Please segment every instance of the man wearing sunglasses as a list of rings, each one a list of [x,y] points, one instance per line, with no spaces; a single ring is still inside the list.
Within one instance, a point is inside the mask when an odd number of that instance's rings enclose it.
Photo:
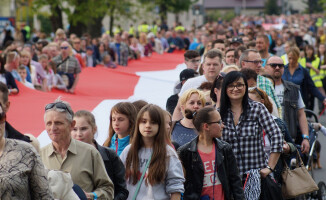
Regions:
[[[7,138],[22,140],[27,142],[31,142],[30,138],[29,137],[24,135],[16,130],[6,121],[5,122],[5,133],[4,137]],[[6,113],[7,113],[10,107],[10,102],[8,98],[9,91],[5,83],[0,82],[0,103],[2,106],[5,114]],[[0,121],[2,120],[1,118]]]
[[[273,83],[267,78],[263,76],[259,75],[261,74],[262,65],[263,61],[262,62],[261,57],[258,51],[253,49],[248,49],[243,52],[240,57],[240,68],[248,68],[254,70],[258,74],[256,82],[257,82],[257,87],[265,91],[269,97],[271,97],[275,103],[278,110],[280,116],[282,112],[280,103],[278,99],[275,94]]]
[[[80,65],[78,61],[72,54],[72,49],[69,43],[65,41],[61,43],[60,48],[60,54],[52,59],[52,60],[56,65],[58,75],[59,74],[62,76],[67,76],[69,81],[67,88],[69,93],[74,93],[77,84],[79,79],[79,75],[81,71]]]
[[[70,173],[72,178],[73,182],[82,188],[89,200],[90,199],[113,199],[113,184],[106,172],[102,158],[96,148],[91,145],[72,139],[71,132],[74,127],[76,122],[73,119],[74,114],[69,104],[60,100],[57,100],[53,103],[47,104],[45,108],[44,121],[46,130],[52,142],[48,145],[42,148],[40,153],[43,163],[48,169],[65,171]]]
[[[284,72],[284,66],[282,58],[276,56],[272,56],[266,61],[265,72],[273,77],[275,84],[275,92],[281,104],[283,113],[281,117],[287,124],[291,136],[295,141],[296,144],[301,144],[301,149],[302,153],[307,153],[310,147],[309,142],[309,133],[306,115],[304,111],[305,106],[302,98],[300,92],[300,86],[282,79],[282,76]],[[298,136],[298,125],[302,134]]]

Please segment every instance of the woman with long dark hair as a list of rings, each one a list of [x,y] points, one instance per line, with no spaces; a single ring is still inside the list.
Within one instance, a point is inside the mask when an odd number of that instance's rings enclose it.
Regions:
[[[248,98],[248,84],[246,78],[241,72],[234,71],[227,74],[224,79],[222,86],[220,108],[220,114],[225,126],[223,130],[222,139],[231,145],[236,158],[240,173],[240,176],[244,179],[241,181],[245,182],[248,172],[252,170],[259,170],[261,177],[265,178],[268,174],[272,173],[282,151],[283,137],[281,132],[273,118],[265,106]],[[267,155],[264,150],[263,141],[263,131],[264,130],[271,143],[271,152],[267,163]]]

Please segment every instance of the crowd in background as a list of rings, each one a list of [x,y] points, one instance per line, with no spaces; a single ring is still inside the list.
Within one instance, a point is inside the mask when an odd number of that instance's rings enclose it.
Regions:
[[[291,153],[295,153],[298,145],[302,155],[307,154],[310,148],[310,133],[304,108],[314,109],[315,97],[319,100],[320,113],[326,104],[326,28],[321,15],[291,15],[289,16],[242,16],[234,18],[231,22],[221,21],[209,22],[199,27],[193,26],[188,31],[180,22],[169,28],[165,23],[149,25],[144,21],[137,29],[131,25],[130,30],[118,30],[112,37],[104,32],[100,38],[93,38],[88,34],[73,33],[69,35],[62,29],[57,30],[53,39],[49,41],[43,33],[30,34],[30,39],[26,42],[16,34],[12,35],[8,24],[2,46],[0,80],[1,105],[0,130],[3,134],[0,141],[0,153],[11,159],[13,146],[22,146],[16,151],[24,158],[24,147],[37,164],[37,170],[32,176],[39,184],[30,183],[31,193],[30,199],[42,199],[42,195],[60,198],[59,182],[55,183],[52,177],[44,171],[43,163],[47,169],[66,171],[70,173],[71,187],[80,198],[95,199],[196,199],[269,199],[262,194],[265,189],[262,182],[268,177],[281,183],[282,163],[279,158],[290,158]],[[129,102],[121,102],[113,106],[110,113],[110,122],[107,139],[102,146],[95,141],[95,135],[97,128],[94,116],[88,111],[72,111],[68,103],[60,100],[48,104],[45,108],[44,118],[45,126],[52,143],[37,152],[25,143],[8,140],[7,138],[21,139],[30,142],[29,138],[14,137],[3,127],[6,122],[5,114],[8,110],[8,95],[19,93],[16,81],[20,81],[27,87],[48,92],[54,88],[74,93],[84,68],[102,66],[112,68],[119,66],[128,67],[128,60],[150,57],[154,53],[167,54],[184,49],[184,62],[175,67],[181,69],[180,78],[176,83],[173,95],[167,99],[166,110],[143,101]],[[317,168],[321,168],[319,151],[315,160]],[[6,163],[9,170],[10,166],[0,155],[0,164]],[[14,193],[19,186],[14,184],[11,189]],[[52,187],[42,184],[48,181]],[[35,192],[35,187],[43,189]],[[10,197],[8,190],[5,194]]]

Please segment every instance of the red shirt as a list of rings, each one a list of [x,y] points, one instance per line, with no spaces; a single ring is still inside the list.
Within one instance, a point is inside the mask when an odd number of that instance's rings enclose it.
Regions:
[[[210,199],[213,199],[213,185],[214,185],[214,199],[217,200],[224,200],[224,194],[221,182],[220,181],[217,174],[217,170],[216,168],[215,180],[215,184],[212,183],[214,182],[214,177],[215,157],[215,143],[213,143],[213,147],[210,153],[205,153],[198,150],[198,152],[202,160],[204,168],[204,173],[203,186],[201,196],[208,195],[209,195]]]

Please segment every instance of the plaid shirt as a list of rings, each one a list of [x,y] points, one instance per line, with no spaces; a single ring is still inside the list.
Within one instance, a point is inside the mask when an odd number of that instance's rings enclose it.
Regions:
[[[233,116],[231,109],[228,109],[227,117],[223,120],[224,124],[222,139],[227,142],[231,145],[237,161],[239,169],[241,175],[248,171],[252,169],[257,169],[266,167],[267,165],[266,161],[268,157],[264,150],[263,131],[264,130],[270,139],[271,145],[271,152],[282,152],[283,138],[281,131],[271,115],[263,104],[249,100],[248,104],[247,112],[247,116],[241,115],[237,126],[234,125]]]
[[[263,76],[258,75],[257,78],[257,87],[261,89],[266,92],[267,95],[273,99],[275,103],[278,110],[279,116],[282,116],[282,108],[280,103],[279,100],[275,94],[275,92],[273,84],[269,79]]]

